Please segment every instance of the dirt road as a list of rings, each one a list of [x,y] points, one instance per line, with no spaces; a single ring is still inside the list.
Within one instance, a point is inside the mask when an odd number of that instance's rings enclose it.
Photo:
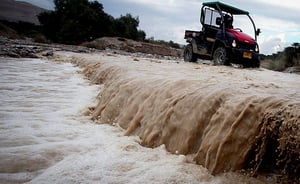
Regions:
[[[103,88],[99,94],[100,100],[93,114],[93,119],[101,123],[117,124],[125,129],[125,135],[138,135],[142,141],[142,145],[149,147],[155,147],[165,144],[167,150],[175,154],[186,154],[189,161],[204,165],[212,174],[243,169],[249,169],[252,174],[264,170],[271,173],[278,173],[283,176],[300,176],[300,158],[299,154],[300,138],[300,75],[276,72],[263,69],[245,69],[223,66],[215,66],[204,64],[183,63],[183,61],[163,60],[119,55],[106,53],[94,54],[84,54],[56,53],[57,60],[70,60],[84,68],[85,75],[95,83],[103,84]]]

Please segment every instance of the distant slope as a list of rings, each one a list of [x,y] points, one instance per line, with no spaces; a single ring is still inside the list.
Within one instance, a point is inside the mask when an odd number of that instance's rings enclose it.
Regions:
[[[37,16],[40,13],[47,10],[36,6],[26,2],[22,2],[13,0],[0,0],[0,20],[5,20],[17,22],[20,21],[31,22],[29,23],[39,24],[39,22]]]

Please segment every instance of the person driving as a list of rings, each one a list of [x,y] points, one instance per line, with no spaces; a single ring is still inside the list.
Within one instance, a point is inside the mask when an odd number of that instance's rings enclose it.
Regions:
[[[233,17],[227,14],[225,14],[224,18],[225,26],[226,28],[233,29],[233,24],[232,26],[233,21]]]

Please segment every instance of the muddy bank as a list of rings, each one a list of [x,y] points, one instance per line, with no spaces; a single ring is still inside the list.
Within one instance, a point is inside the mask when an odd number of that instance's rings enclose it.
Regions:
[[[0,36],[0,56],[4,57],[21,58],[43,58],[53,56],[53,52],[60,51],[68,51],[78,53],[89,53],[96,52],[96,50],[81,46],[68,45],[58,44],[48,44],[32,42],[32,40],[30,39],[10,39],[6,37]]]
[[[85,68],[85,73],[94,83],[103,84],[105,88],[99,93],[100,101],[93,114],[93,119],[101,123],[118,124],[125,129],[125,135],[138,135],[142,141],[142,145],[149,147],[155,147],[164,144],[169,152],[187,155],[190,161],[203,165],[214,174],[223,172],[247,169],[254,175],[263,171],[269,173],[275,173],[282,177],[292,177],[299,181],[300,161],[299,149],[300,143],[300,80],[299,76],[294,74],[287,74],[260,69],[237,69],[232,67],[200,65],[180,62],[115,55],[102,53],[93,55],[74,55],[69,59]]]
[[[153,44],[138,42],[132,40],[120,38],[112,37],[113,38],[108,37],[100,38],[93,41],[85,43],[80,46],[72,45],[39,43],[35,42],[28,38],[26,39],[11,39],[4,36],[0,36],[0,56],[4,57],[21,58],[51,58],[54,52],[61,51],[65,51],[77,53],[110,53],[133,56],[150,58],[174,60],[181,60],[182,50],[167,47]]]
[[[183,50],[181,49],[177,49],[162,45],[148,43],[135,41],[130,39],[114,37],[103,37],[94,40],[90,42],[83,44],[84,45],[95,48],[101,50],[109,49],[120,50],[125,51],[131,53],[139,53],[155,55],[162,57],[164,56],[168,57],[178,57],[182,58],[183,56]]]

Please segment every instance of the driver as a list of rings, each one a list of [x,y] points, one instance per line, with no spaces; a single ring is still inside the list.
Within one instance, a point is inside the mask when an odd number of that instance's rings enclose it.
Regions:
[[[224,17],[225,27],[231,29],[233,29],[233,24],[232,26],[233,21],[233,17],[227,14],[225,14]]]

